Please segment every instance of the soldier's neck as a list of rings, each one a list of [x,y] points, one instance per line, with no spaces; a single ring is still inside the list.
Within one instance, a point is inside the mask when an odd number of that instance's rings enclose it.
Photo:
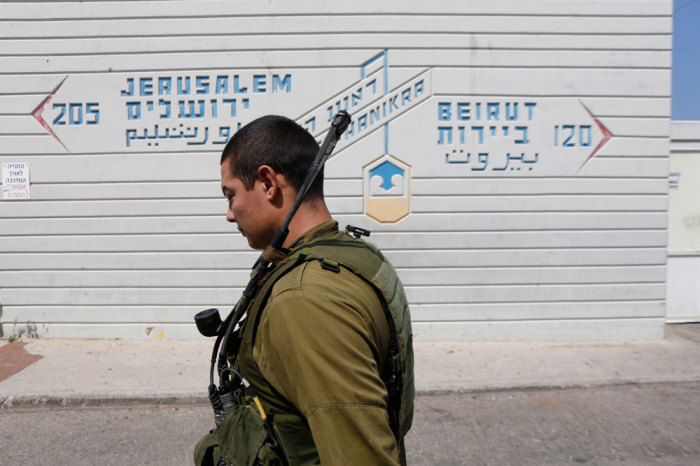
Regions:
[[[303,203],[299,208],[289,225],[289,233],[283,247],[287,247],[292,244],[300,237],[308,231],[318,225],[332,219],[331,215],[324,201],[322,200],[308,201]]]

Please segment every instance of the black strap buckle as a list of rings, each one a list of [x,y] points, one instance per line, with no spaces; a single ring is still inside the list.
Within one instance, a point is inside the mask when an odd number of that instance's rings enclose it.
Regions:
[[[358,227],[356,227],[351,225],[347,225],[345,229],[345,233],[353,235],[356,239],[358,239],[362,236],[369,237],[372,231]]]

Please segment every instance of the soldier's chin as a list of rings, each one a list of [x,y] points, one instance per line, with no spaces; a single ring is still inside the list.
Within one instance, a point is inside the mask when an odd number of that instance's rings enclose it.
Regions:
[[[266,245],[261,245],[256,243],[252,238],[246,237],[249,247],[256,250],[262,250],[264,249]]]

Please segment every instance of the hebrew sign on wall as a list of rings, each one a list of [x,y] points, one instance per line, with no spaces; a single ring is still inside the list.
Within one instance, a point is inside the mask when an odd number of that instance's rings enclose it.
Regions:
[[[311,70],[276,69],[202,73],[156,73],[101,77],[67,75],[31,114],[65,151],[72,154],[114,152],[182,152],[190,150],[221,150],[231,136],[244,124],[261,115],[283,109],[320,140],[339,110],[349,111],[354,119],[336,148],[336,156],[378,130],[382,135],[382,146],[374,148],[376,156],[391,154],[401,160],[401,145],[394,140],[407,137],[393,135],[392,122],[403,115],[417,122],[410,141],[411,153],[420,152],[421,160],[417,166],[431,164],[433,173],[470,176],[573,176],[604,147],[613,135],[579,98],[526,98],[476,97],[467,94],[446,96],[433,84],[431,68],[421,70],[391,86],[390,50],[385,50],[359,64],[355,72],[346,72],[327,96],[314,93],[318,72]],[[385,180],[381,193],[376,189],[365,190],[365,213],[378,223],[395,223],[410,214],[410,179],[405,172],[406,189]],[[382,205],[383,215],[372,214],[372,205]],[[349,85],[342,85],[354,75],[356,80]],[[402,163],[418,163],[410,157]]]

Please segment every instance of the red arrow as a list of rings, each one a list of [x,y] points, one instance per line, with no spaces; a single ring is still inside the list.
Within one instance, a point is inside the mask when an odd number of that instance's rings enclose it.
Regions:
[[[66,151],[70,152],[67,148],[44,119],[43,117],[43,113],[48,104],[68,77],[67,75],[56,87],[36,108],[32,113],[32,115],[39,124],[51,134],[66,150]]]
[[[603,134],[603,138],[589,156],[578,169],[577,173],[606,145],[613,136],[613,135],[602,123],[598,118],[594,116],[590,110],[582,103],[581,104],[595,122]]]

